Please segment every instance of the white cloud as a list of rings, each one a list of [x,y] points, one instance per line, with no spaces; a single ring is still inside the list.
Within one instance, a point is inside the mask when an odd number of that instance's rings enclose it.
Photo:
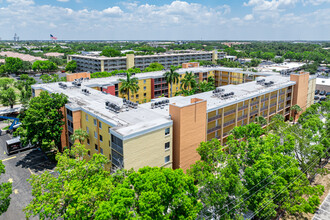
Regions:
[[[18,6],[22,6],[33,5],[34,3],[34,1],[32,0],[7,0],[8,3],[14,5]]]
[[[69,2],[69,0],[58,0],[56,1],[63,2]]]
[[[103,10],[104,13],[109,14],[121,14],[124,12],[119,8],[121,7],[115,6],[113,7],[111,7]]]
[[[299,0],[273,0],[269,1],[265,0],[250,0],[246,3],[245,1],[243,4],[245,6],[253,6],[253,10],[258,11],[272,11],[280,9],[284,9],[288,7],[294,6]]]
[[[330,0],[305,0],[303,1],[304,5],[311,4],[317,6],[315,5],[320,5],[324,3],[330,3]]]
[[[330,35],[329,25],[330,21],[329,10],[321,10],[311,13],[298,14],[289,13],[285,14],[285,7],[293,7],[296,1],[275,0],[271,1],[255,0],[248,1],[244,4],[253,8],[253,12],[240,16],[231,16],[231,8],[227,5],[222,5],[211,7],[196,3],[189,3],[185,1],[174,1],[168,4],[157,5],[134,2],[126,3],[121,3],[117,6],[108,7],[100,10],[87,9],[75,10],[70,8],[48,5],[42,5],[35,3],[31,0],[8,0],[9,6],[0,8],[0,27],[2,39],[11,39],[13,34],[17,33],[23,39],[47,39],[50,33],[54,34],[61,39],[165,39],[214,39],[227,39],[231,40],[238,39],[267,39],[277,36],[288,40],[287,36],[308,38],[312,34],[316,35],[316,29],[322,32],[321,37],[325,38]],[[24,3],[24,7],[18,7],[19,3]],[[314,31],[305,32],[310,29]]]
[[[248,21],[253,20],[254,17],[253,14],[247,14],[244,18],[244,20]]]

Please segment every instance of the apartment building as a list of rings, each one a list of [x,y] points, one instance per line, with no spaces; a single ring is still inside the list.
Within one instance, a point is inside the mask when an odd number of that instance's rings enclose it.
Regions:
[[[105,71],[110,72],[114,70],[126,70],[133,67],[139,68],[143,70],[151,64],[156,62],[162,64],[166,69],[173,65],[177,66],[190,61],[193,59],[198,60],[212,61],[214,64],[216,61],[216,59],[221,59],[225,56],[225,52],[211,51],[195,51],[197,52],[183,53],[164,54],[148,55],[140,55],[128,54],[124,57],[111,57],[99,56],[77,55],[67,55],[68,62],[72,60],[77,61],[77,71],[88,72],[101,72]]]
[[[79,84],[73,82],[41,84],[31,86],[35,97],[43,90],[53,93],[62,93],[68,96],[69,103],[65,105],[64,111],[66,123],[61,138],[63,146],[72,146],[72,142],[69,137],[73,134],[74,130],[81,128],[89,133],[89,137],[84,143],[89,151],[87,159],[95,153],[101,153],[108,157],[110,162],[106,169],[120,167],[137,169],[146,166],[155,166],[187,169],[199,158],[196,149],[202,141],[207,141],[217,137],[224,145],[230,132],[235,126],[243,125],[253,122],[257,116],[263,116],[269,122],[275,114],[282,114],[287,121],[291,115],[290,107],[295,104],[308,105],[308,92],[314,88],[308,73],[301,73],[289,76],[274,75],[256,76],[256,81],[244,82],[247,73],[242,73],[227,69],[201,69],[196,72],[212,72],[216,76],[227,77],[230,83],[232,77],[243,83],[235,85],[231,84],[220,86],[216,90],[185,97],[184,96],[152,98],[150,102],[142,104],[133,103],[122,98],[98,90],[101,79],[82,80]],[[152,77],[146,78],[139,78],[139,82],[145,80],[150,89]],[[101,80],[111,80],[110,78]]]
[[[172,92],[173,96],[177,92],[181,91],[181,81],[185,76],[187,72],[192,72],[196,77],[196,81],[207,81],[209,77],[214,77],[217,88],[219,86],[233,84],[239,84],[252,81],[259,76],[265,76],[273,74],[273,72],[267,73],[257,73],[246,71],[236,68],[228,68],[216,66],[217,67],[189,67],[189,63],[185,63],[183,64],[189,68],[183,68],[176,71],[179,75],[179,81],[173,84]],[[137,103],[144,103],[148,102],[152,99],[163,96],[170,97],[171,85],[167,83],[163,75],[164,75],[165,71],[153,72],[141,73],[134,75],[138,80],[139,89],[137,93],[133,94],[130,94],[130,100]],[[128,99],[127,95],[118,93],[121,85],[120,79],[126,79],[126,74],[120,74],[115,76],[104,78],[91,79],[83,83],[85,86],[90,87],[105,93],[119,97]],[[74,74],[70,74],[70,80],[79,78],[86,75],[85,73],[78,73]]]

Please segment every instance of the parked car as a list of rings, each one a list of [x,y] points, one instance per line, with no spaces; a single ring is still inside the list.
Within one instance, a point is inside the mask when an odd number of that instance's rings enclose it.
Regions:
[[[319,100],[321,98],[318,96],[314,96],[314,100]]]
[[[326,91],[322,91],[318,94],[322,96],[326,94]]]
[[[318,95],[320,92],[320,90],[315,90],[315,95]]]
[[[322,97],[321,96],[320,101],[325,101],[326,99],[326,97]]]
[[[326,96],[330,96],[330,92],[328,92],[327,91]]]

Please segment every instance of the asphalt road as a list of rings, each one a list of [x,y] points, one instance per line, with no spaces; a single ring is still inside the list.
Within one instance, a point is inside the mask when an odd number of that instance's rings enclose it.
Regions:
[[[13,185],[13,192],[11,196],[10,206],[7,211],[0,216],[0,220],[16,220],[25,219],[25,215],[22,210],[26,206],[27,206],[32,199],[31,191],[31,187],[27,180],[30,178],[31,174],[35,174],[39,175],[47,170],[51,172],[54,168],[55,164],[49,161],[43,152],[38,149],[31,149],[17,153],[9,155],[6,154],[5,149],[5,141],[11,138],[7,135],[2,135],[0,138],[0,158],[5,166],[6,173],[0,176],[0,182],[4,182],[11,181]],[[37,218],[30,218],[33,219],[39,219]]]
[[[312,220],[329,220],[330,218],[330,192],[324,200],[320,207],[316,212]]]

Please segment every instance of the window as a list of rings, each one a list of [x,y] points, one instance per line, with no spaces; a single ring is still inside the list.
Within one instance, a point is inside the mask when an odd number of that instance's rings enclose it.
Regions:
[[[87,139],[87,143],[89,146],[90,142],[89,138],[87,138]]]
[[[146,86],[144,86],[144,90],[146,90]]]
[[[165,163],[168,163],[170,160],[170,156],[169,155],[165,157]]]
[[[95,150],[98,151],[98,146],[99,145],[95,144]]]
[[[100,148],[100,152],[103,156],[103,148]]]
[[[99,128],[102,129],[102,124],[103,123],[99,122]]]
[[[86,130],[89,135],[89,129],[90,128],[86,127]]]
[[[138,93],[137,95],[136,93],[136,99],[140,98],[139,97]]]
[[[88,152],[88,156],[90,156],[90,150],[88,150],[87,154]]]
[[[67,115],[71,116],[72,118],[72,111],[68,109],[67,110]]]
[[[97,123],[96,119],[94,119],[94,120],[94,124],[96,127]]]
[[[148,94],[144,93],[144,97],[146,97],[146,95]]]
[[[145,83],[143,84],[146,84],[146,80],[142,81]]]
[[[176,87],[176,90],[178,90],[178,87]]]
[[[94,136],[97,140],[97,133],[98,132],[94,131]]]
[[[108,132],[110,135],[110,127],[108,127]]]
[[[170,147],[170,142],[166,142],[168,143],[165,143],[165,150],[168,150]]]
[[[166,128],[165,131],[165,135],[169,135],[170,133],[170,128]]]
[[[103,139],[102,135],[99,135],[100,142],[101,141],[103,141]]]

